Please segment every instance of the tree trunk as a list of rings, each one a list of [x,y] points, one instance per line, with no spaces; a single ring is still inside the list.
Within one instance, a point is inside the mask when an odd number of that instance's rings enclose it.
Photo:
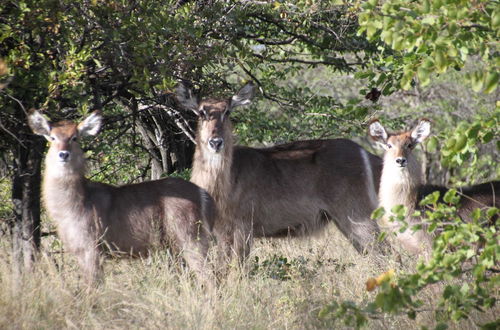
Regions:
[[[139,117],[135,122],[138,130],[142,138],[143,143],[151,157],[151,180],[155,180],[160,178],[163,172],[163,167],[161,157],[157,155],[159,154],[157,144],[155,140],[154,132],[151,131],[146,123],[142,122]]]
[[[165,174],[170,174],[176,171],[181,171],[191,166],[194,149],[194,144],[187,137],[180,133],[174,119],[162,109],[151,106],[139,111],[138,101],[134,97],[134,96],[126,91],[121,91],[122,99],[117,99],[116,102],[127,109],[133,114],[137,114],[134,119],[134,124],[142,139],[144,147],[147,149],[151,159],[151,180],[155,180],[159,179]]]
[[[40,200],[41,162],[45,143],[40,139],[29,136],[24,139],[23,143],[25,147],[19,144],[14,153],[14,175],[12,183],[12,200],[14,207],[15,220],[14,227],[12,231],[13,237],[13,260],[14,274],[19,275],[25,270],[28,271],[32,269],[35,258],[40,246]]]

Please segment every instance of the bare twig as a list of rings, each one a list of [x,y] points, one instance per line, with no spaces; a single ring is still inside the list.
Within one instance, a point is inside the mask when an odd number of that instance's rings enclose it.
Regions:
[[[2,93],[13,100],[18,103],[18,104],[26,115],[28,114],[28,113],[20,100],[7,93],[3,91],[1,91]]]
[[[174,108],[159,104],[151,105],[143,104],[139,104],[138,110],[154,109],[155,108],[160,109],[166,112],[174,121],[177,126],[195,145],[197,144],[192,131],[184,117]]]
[[[8,134],[14,138],[23,148],[27,148],[25,144],[13,133],[6,128],[3,124],[0,117],[0,129],[1,129]]]

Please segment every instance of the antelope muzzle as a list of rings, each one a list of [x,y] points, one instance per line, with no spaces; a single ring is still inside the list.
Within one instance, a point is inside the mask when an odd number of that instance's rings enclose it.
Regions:
[[[221,151],[222,150],[224,146],[224,142],[223,138],[219,137],[209,138],[208,144],[210,149],[217,153]]]

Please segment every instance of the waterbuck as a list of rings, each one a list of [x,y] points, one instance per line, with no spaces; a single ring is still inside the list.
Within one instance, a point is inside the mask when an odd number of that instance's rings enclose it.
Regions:
[[[382,164],[381,158],[371,154],[352,141],[344,139],[297,141],[268,148],[255,148],[233,145],[232,126],[229,116],[234,108],[250,103],[255,93],[255,86],[249,83],[230,99],[204,99],[199,101],[188,88],[180,84],[176,95],[182,105],[198,114],[197,142],[193,163],[191,181],[204,188],[214,197],[220,215],[215,224],[214,229],[223,245],[242,259],[248,254],[253,237],[267,237],[305,235],[313,233],[324,227],[331,219],[360,253],[366,250],[376,237],[378,230],[376,222],[370,219],[370,215],[377,205],[377,193]]]
[[[100,254],[104,252],[126,256],[145,256],[153,247],[171,247],[174,252],[182,254],[188,266],[199,276],[205,279],[208,273],[204,267],[209,241],[210,233],[213,227],[215,215],[215,203],[206,191],[187,181],[176,178],[171,178],[141,183],[117,186],[91,181],[85,178],[85,160],[83,152],[79,145],[79,138],[88,135],[96,135],[100,129],[102,117],[98,111],[92,113],[80,123],[65,121],[52,123],[34,109],[28,116],[29,125],[35,134],[42,135],[51,143],[45,159],[45,169],[43,179],[43,200],[49,216],[56,222],[58,234],[66,249],[75,256],[89,285],[101,276]]]
[[[439,191],[442,197],[448,189],[446,187],[424,184],[420,164],[412,152],[416,146],[427,138],[430,134],[431,122],[426,119],[421,119],[413,129],[396,133],[388,133],[379,121],[375,119],[369,125],[369,136],[384,148],[383,168],[381,177],[379,193],[379,202],[386,212],[381,220],[381,225],[395,233],[397,239],[405,249],[412,253],[429,252],[431,236],[422,230],[413,232],[409,229],[402,233],[398,232],[401,227],[398,223],[389,221],[392,214],[391,210],[398,205],[406,206],[408,216],[407,221],[411,226],[420,223],[420,219],[411,216],[419,207],[419,202],[427,195],[435,191]],[[471,219],[471,213],[473,209],[486,207],[499,206],[500,180],[457,189],[462,197],[458,209],[458,214],[462,219],[467,221]]]

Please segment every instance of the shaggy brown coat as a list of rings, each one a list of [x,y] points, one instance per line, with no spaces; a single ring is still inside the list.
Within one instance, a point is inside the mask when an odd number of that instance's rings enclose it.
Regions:
[[[131,256],[145,256],[153,247],[169,247],[182,254],[189,267],[201,277],[205,278],[209,275],[205,265],[210,233],[214,223],[215,207],[213,200],[206,191],[189,182],[175,178],[171,178],[135,184],[116,186],[90,181],[84,177],[85,167],[84,155],[77,140],[80,136],[97,134],[101,124],[101,115],[96,111],[79,124],[68,121],[53,124],[48,121],[37,110],[29,114],[29,123],[34,133],[45,136],[51,143],[45,159],[45,170],[43,184],[43,200],[49,216],[56,222],[58,234],[66,249],[75,256],[88,282],[93,283],[101,274],[100,253],[105,251],[114,255]]]
[[[377,205],[377,193],[382,164],[381,158],[371,154],[352,141],[343,139],[298,141],[267,148],[253,148],[241,146],[234,146],[230,113],[235,107],[249,103],[254,94],[254,86],[249,84],[228,100],[203,99],[200,103],[186,87],[179,86],[177,94],[179,101],[186,107],[196,112],[199,117],[195,151],[191,181],[204,188],[214,197],[221,216],[215,224],[215,230],[221,242],[242,259],[248,254],[253,237],[295,236],[314,233],[331,221],[335,223],[342,233],[351,240],[357,250],[361,252],[368,248],[378,234],[378,225],[369,217]]]

